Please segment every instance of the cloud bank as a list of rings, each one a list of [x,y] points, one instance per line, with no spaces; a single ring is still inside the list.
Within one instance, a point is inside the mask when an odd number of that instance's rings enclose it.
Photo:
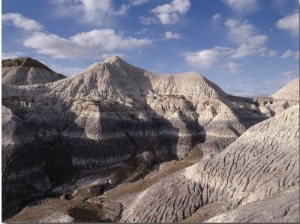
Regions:
[[[227,36],[233,43],[237,45],[237,48],[222,46],[217,46],[213,48],[209,49],[202,49],[197,51],[184,53],[184,59],[187,63],[196,68],[205,69],[216,67],[227,69],[231,72],[239,72],[241,65],[237,60],[247,57],[272,57],[276,56],[279,52],[272,50],[268,50],[265,46],[266,42],[268,38],[266,35],[259,35],[257,30],[254,25],[251,24],[245,20],[231,19],[227,19],[224,24],[228,31]],[[211,18],[217,17],[218,14]]]
[[[160,5],[153,9],[152,10],[151,12],[155,14],[155,15],[163,25],[172,24],[176,24],[179,20],[180,17],[179,16],[186,13],[190,8],[191,4],[189,0],[174,0],[169,4]]]
[[[152,41],[148,39],[140,39],[129,37],[124,37],[115,33],[115,31],[111,29],[98,29],[87,32],[82,32],[68,38],[64,38],[54,34],[48,34],[41,32],[34,32],[31,36],[27,37],[23,42],[24,46],[34,49],[37,53],[50,55],[56,58],[81,59],[88,59],[101,58],[112,52],[137,48],[150,44]]]
[[[288,31],[293,37],[299,37],[299,11],[294,11],[292,14],[288,15],[285,17],[279,20],[276,24],[277,27],[284,30]]]
[[[39,23],[33,20],[29,19],[18,13],[8,13],[2,15],[2,21],[4,25],[12,25],[21,29],[28,31],[35,31],[42,30],[43,26]]]

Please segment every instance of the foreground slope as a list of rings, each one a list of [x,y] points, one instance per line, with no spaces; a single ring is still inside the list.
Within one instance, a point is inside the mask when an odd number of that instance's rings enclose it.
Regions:
[[[27,124],[12,112],[9,108],[2,106],[2,129],[4,133],[2,136],[2,195],[3,213],[12,214],[13,209],[9,205],[20,206],[24,205],[29,199],[43,196],[51,186],[48,176],[46,175],[44,163],[45,159],[44,153],[39,149],[37,141],[33,146],[31,150],[26,150],[23,145],[31,141],[34,137],[27,128]]]
[[[284,223],[289,223],[293,222],[295,223],[299,223],[299,187],[295,187],[278,194],[278,195],[271,196],[266,199],[252,203],[247,204],[231,211],[218,215],[209,219],[204,222],[206,223],[243,223],[247,222],[256,223],[267,223],[271,222]]]
[[[250,128],[239,138],[222,152],[212,157],[206,156],[198,163],[184,170],[167,177],[138,195],[134,201],[123,211],[121,222],[179,222],[192,215],[196,212],[201,214],[202,207],[206,205],[215,206],[215,210],[220,210],[216,213],[223,213],[227,211],[233,211],[208,220],[209,222],[220,221],[262,221],[262,222],[279,220],[293,222],[299,221],[299,121],[299,104],[276,116],[260,123]],[[262,210],[268,213],[261,217],[261,212],[256,213],[252,212]],[[273,203],[279,202],[281,198],[285,198],[285,203]],[[248,204],[260,201],[259,203]],[[232,210],[238,207],[239,210]]]
[[[47,83],[56,81],[67,77],[64,76],[53,71],[42,63],[38,61],[28,57],[23,58],[10,59],[2,60],[2,83],[13,85],[30,85],[42,83]]]

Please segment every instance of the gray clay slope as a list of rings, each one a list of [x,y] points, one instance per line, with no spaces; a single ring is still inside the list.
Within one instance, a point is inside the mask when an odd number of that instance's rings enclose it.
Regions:
[[[73,77],[59,80],[51,83],[17,86],[2,84],[2,115],[3,127],[2,138],[8,140],[2,142],[3,185],[3,211],[13,211],[16,205],[25,204],[30,200],[44,194],[50,189],[50,184],[57,185],[69,180],[75,172],[102,168],[120,164],[135,166],[146,163],[151,166],[155,164],[173,159],[182,159],[188,156],[194,150],[200,150],[206,155],[211,156],[220,152],[237,139],[251,126],[268,118],[280,113],[291,106],[291,101],[279,100],[274,103],[271,98],[260,100],[248,98],[234,97],[222,91],[218,86],[199,74],[189,73],[174,75],[158,75],[131,65],[115,55],[100,63],[96,63],[88,68],[84,72]]]
[[[121,221],[128,222],[179,222],[190,216],[203,206],[215,203],[217,207],[220,203],[222,208],[219,213],[234,209],[234,210],[207,220],[211,222],[226,222],[277,221],[299,222],[299,104],[276,116],[251,127],[233,143],[220,153],[212,157],[206,156],[198,163],[194,165],[165,178],[153,186],[138,195],[133,203],[124,210]]]
[[[63,75],[55,72],[40,62],[28,57],[23,58],[10,59],[2,60],[2,83],[19,86],[22,85],[31,85],[36,84],[53,82],[67,77]]]

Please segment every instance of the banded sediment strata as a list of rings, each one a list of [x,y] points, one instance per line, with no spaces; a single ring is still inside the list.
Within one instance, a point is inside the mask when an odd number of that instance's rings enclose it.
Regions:
[[[137,195],[131,204],[126,207],[122,214],[121,222],[141,222],[145,223],[152,222],[180,222],[198,212],[198,221],[202,222],[208,218],[207,222],[227,222],[244,221],[248,222],[257,221],[263,222],[280,220],[290,222],[299,222],[299,126],[294,124],[299,124],[299,104],[276,116],[251,127],[233,143],[220,153],[214,156],[207,156],[194,165],[165,178],[151,187]],[[210,212],[214,209],[216,213],[205,214],[205,205],[211,206]],[[204,208],[201,215],[202,206]]]
[[[54,82],[31,85],[2,84],[3,138],[8,140],[2,144],[4,169],[2,181],[5,187],[3,191],[3,209],[5,217],[7,211],[15,212],[16,206],[49,192],[52,186],[56,187],[74,178],[77,173],[119,165],[139,172],[138,178],[151,170],[154,165],[174,159],[182,160],[190,155],[192,151],[201,151],[208,158],[212,158],[241,136],[251,126],[277,114],[276,110],[267,103],[254,99],[231,96],[201,75],[192,72],[178,75],[158,75],[146,70],[131,65],[115,55],[102,62],[96,63],[87,68],[84,72],[70,78],[65,78]],[[19,186],[25,186],[26,189],[36,185],[32,194],[30,190],[22,191]],[[25,154],[30,159],[30,163],[20,162]],[[284,106],[285,110],[290,107],[289,103]],[[41,184],[35,185],[39,180]]]

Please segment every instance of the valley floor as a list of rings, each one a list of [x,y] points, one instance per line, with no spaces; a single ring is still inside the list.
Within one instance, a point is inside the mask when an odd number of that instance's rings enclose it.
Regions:
[[[72,191],[73,196],[63,194],[37,200],[26,207],[16,215],[4,221],[7,223],[24,222],[42,222],[47,223],[52,222],[117,222],[124,207],[130,203],[138,193],[152,186],[163,178],[192,165],[200,161],[203,156],[201,152],[193,151],[190,156],[181,161],[175,160],[162,163],[153,168],[147,175],[140,177],[138,170],[133,171],[133,168],[121,166],[98,172],[94,171],[89,173],[85,173],[80,176],[77,182],[73,181],[74,185],[68,184],[62,188],[65,193]],[[109,176],[124,176],[122,182],[114,187],[103,192],[99,191],[101,180]]]

